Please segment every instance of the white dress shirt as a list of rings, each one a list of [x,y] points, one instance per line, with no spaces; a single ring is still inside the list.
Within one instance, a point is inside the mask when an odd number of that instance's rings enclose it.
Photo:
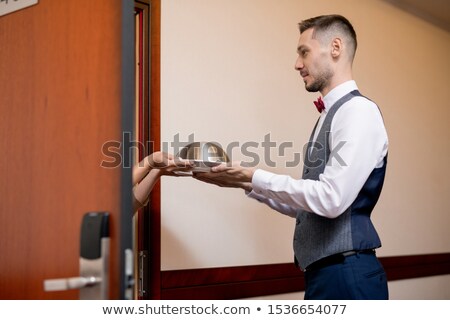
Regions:
[[[251,181],[253,189],[248,196],[266,204],[278,211],[292,217],[296,217],[296,210],[302,209],[327,218],[336,218],[351,205],[374,168],[381,167],[388,150],[388,137],[381,114],[375,103],[363,97],[355,97],[342,105],[333,118],[329,144],[331,153],[335,147],[341,148],[336,152],[343,162],[331,157],[318,181],[302,179],[295,179],[289,176],[276,174],[260,169],[256,170]],[[314,136],[315,140],[329,109],[335,102],[348,93],[358,89],[355,81],[351,80],[336,87],[323,98],[325,109],[321,114]]]

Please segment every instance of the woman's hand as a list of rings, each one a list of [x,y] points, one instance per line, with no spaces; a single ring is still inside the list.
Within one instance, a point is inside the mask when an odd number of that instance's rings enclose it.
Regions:
[[[177,175],[176,172],[181,171],[188,171],[192,170],[193,166],[192,162],[188,160],[183,160],[176,158],[171,154],[159,151],[153,153],[144,159],[144,162],[147,167],[151,169],[158,169],[161,175]]]

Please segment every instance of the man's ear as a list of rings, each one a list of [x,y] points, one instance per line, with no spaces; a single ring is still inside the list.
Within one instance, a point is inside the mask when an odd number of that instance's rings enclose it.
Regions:
[[[331,54],[333,58],[335,58],[339,57],[342,53],[343,47],[343,43],[341,38],[334,38],[331,43]]]

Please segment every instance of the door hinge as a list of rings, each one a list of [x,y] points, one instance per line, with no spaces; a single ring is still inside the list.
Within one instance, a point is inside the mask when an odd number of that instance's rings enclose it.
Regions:
[[[148,250],[144,250],[139,252],[138,267],[138,294],[139,298],[144,298],[147,296],[148,292]]]
[[[135,283],[134,276],[134,259],[133,250],[128,248],[129,249],[125,249],[125,291],[124,296],[126,300],[133,300],[134,298],[134,287]]]

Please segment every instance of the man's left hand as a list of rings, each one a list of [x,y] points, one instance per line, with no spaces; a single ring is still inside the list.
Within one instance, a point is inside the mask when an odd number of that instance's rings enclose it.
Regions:
[[[252,190],[251,182],[255,168],[244,167],[239,163],[232,163],[234,164],[227,163],[211,168],[211,172],[194,173],[194,178],[204,182],[214,184],[221,187],[241,188],[249,192]]]

